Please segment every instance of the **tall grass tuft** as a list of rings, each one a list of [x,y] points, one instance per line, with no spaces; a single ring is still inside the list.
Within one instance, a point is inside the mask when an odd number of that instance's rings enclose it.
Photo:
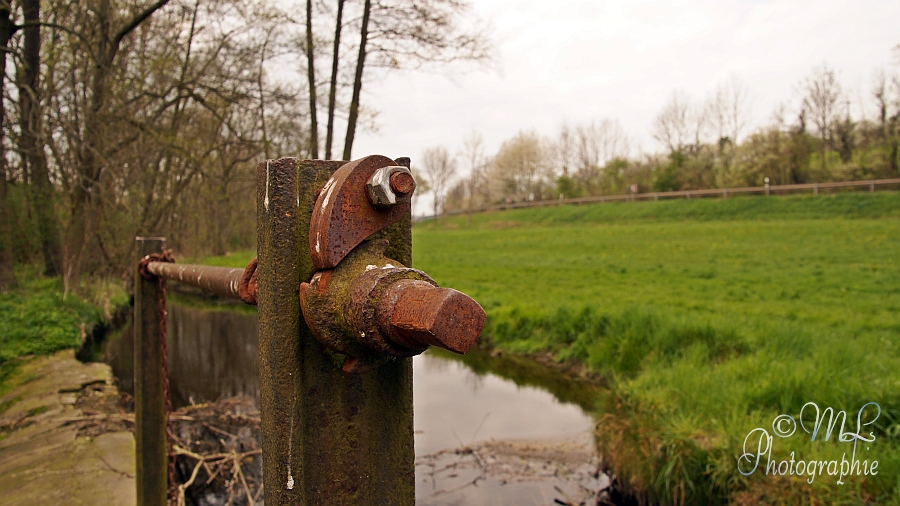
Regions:
[[[855,420],[856,410],[871,401],[879,402],[883,411],[874,428],[877,444],[864,451],[865,458],[880,461],[879,475],[847,478],[842,486],[827,474],[799,487],[823,503],[865,504],[872,498],[895,501],[900,460],[900,382],[891,371],[900,370],[900,356],[895,345],[885,346],[892,333],[884,331],[858,332],[848,347],[844,334],[826,326],[792,323],[773,324],[757,317],[736,321],[719,317],[700,317],[695,314],[635,308],[608,315],[586,306],[578,310],[562,308],[545,313],[528,312],[518,308],[491,311],[485,333],[487,345],[522,353],[550,352],[560,361],[571,360],[583,363],[612,379],[612,391],[604,398],[597,425],[598,446],[608,467],[615,472],[625,490],[648,504],[741,504],[759,498],[758,489],[767,490],[766,503],[795,504],[796,491],[789,486],[795,477],[767,476],[760,471],[746,478],[736,471],[744,437],[756,427],[770,427],[773,419],[782,413],[798,417],[804,404],[813,401],[823,409],[829,406]],[[836,434],[829,442],[811,441],[806,434],[776,441],[772,459],[787,459],[791,451],[807,460],[839,460],[849,449],[848,443],[836,443]]]

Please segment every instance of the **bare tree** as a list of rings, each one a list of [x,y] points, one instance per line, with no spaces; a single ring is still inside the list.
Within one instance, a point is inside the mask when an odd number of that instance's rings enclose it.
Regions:
[[[309,100],[310,132],[309,151],[311,159],[318,159],[318,137],[317,114],[317,100],[315,74],[315,65],[313,35],[313,13],[312,0],[306,0],[306,43],[307,69]]]
[[[550,195],[549,191],[552,186],[552,167],[549,163],[544,144],[539,136],[533,132],[519,132],[517,135],[503,143],[494,158],[490,168],[490,178],[498,194],[515,201],[534,200],[540,200]]]
[[[345,0],[337,0],[337,8],[335,18],[335,29],[333,39],[332,62],[330,82],[326,132],[325,155],[325,159],[331,160],[332,154],[332,149],[334,126],[339,60],[341,35],[343,26],[343,15]]]
[[[625,158],[629,151],[629,143],[623,128],[617,120],[604,119],[599,123],[593,122],[589,125],[577,127],[575,131],[576,178],[583,187],[591,194],[599,193],[599,181],[603,167],[616,158]]]
[[[485,30],[478,26],[470,27],[466,22],[469,6],[465,0],[365,0],[360,28],[360,37],[348,117],[347,132],[343,151],[344,159],[350,159],[361,106],[360,102],[364,69],[369,66],[388,70],[424,68],[429,65],[462,61],[483,61],[489,58],[489,46]]]
[[[443,201],[447,190],[451,182],[455,175],[457,166],[456,161],[449,153],[446,148],[440,147],[433,147],[425,150],[422,156],[422,170],[431,187],[433,198],[433,207],[434,215],[436,218],[443,209]]]
[[[568,176],[570,171],[574,166],[576,139],[576,135],[575,130],[566,123],[563,123],[560,127],[556,140],[552,145],[552,155],[554,159],[553,164],[559,168],[563,176]]]
[[[668,148],[671,153],[680,152],[687,154],[693,154],[699,150],[701,143],[701,138],[705,123],[703,111],[691,103],[686,93],[675,91],[671,96],[669,100],[656,118],[653,125],[653,134],[654,138]]]
[[[623,158],[628,155],[629,143],[624,130],[618,120],[603,119],[599,124],[593,122],[589,125],[581,126],[576,129],[576,149],[579,169],[589,167],[601,167],[614,158]]]
[[[97,198],[108,147],[108,127],[103,118],[109,106],[110,80],[115,71],[114,63],[125,38],[157,11],[167,4],[170,0],[158,0],[130,15],[123,21],[113,26],[122,10],[113,7],[110,0],[100,0],[96,10],[92,12],[92,24],[82,27],[86,30],[96,30],[93,41],[88,50],[93,61],[93,71],[88,74],[88,80],[84,87],[88,100],[87,107],[82,111],[84,124],[76,158],[77,180],[73,188],[67,238],[64,247],[64,284],[68,287],[71,281],[80,277],[82,259],[88,245],[95,241],[101,202]],[[81,34],[81,40],[91,40],[87,34]]]
[[[843,95],[843,91],[836,78],[835,72],[824,64],[814,69],[811,75],[804,80],[803,87],[804,94],[803,101],[803,108],[811,116],[820,139],[820,153],[822,170],[827,168],[826,151],[835,145],[834,129],[838,114],[838,105]]]
[[[15,32],[15,27],[11,20],[11,9],[8,0],[0,0],[0,44],[2,53],[0,63],[0,292],[5,293],[16,284],[12,253],[11,220],[9,209],[7,169],[7,161],[5,143],[3,137],[6,119],[5,94],[2,92],[5,86],[7,57],[9,52],[9,41]]]
[[[417,204],[422,196],[423,195],[429,193],[431,190],[431,186],[428,180],[417,167],[411,167],[410,170],[416,183],[416,188],[412,196],[411,206],[413,214],[416,212]]]
[[[480,133],[473,131],[463,139],[463,144],[460,153],[460,157],[464,162],[468,175],[463,182],[464,197],[469,215],[469,221],[471,224],[471,213],[476,202],[480,204],[486,202],[488,193],[488,188],[485,171],[486,165],[486,158],[483,138]]]
[[[713,130],[716,136],[716,141],[720,142],[727,138],[732,146],[736,146],[740,141],[741,134],[748,124],[749,116],[749,93],[741,82],[736,79],[732,79],[718,85],[715,91],[709,98],[706,105],[706,116],[709,125]]]
[[[19,101],[21,120],[20,150],[27,165],[31,181],[31,195],[37,221],[45,267],[45,274],[49,276],[58,275],[61,271],[61,249],[54,209],[56,201],[50,180],[42,137],[41,89],[39,84],[40,70],[41,32],[40,0],[24,0],[22,4],[24,17],[24,48],[22,60],[21,80],[19,86]]]
[[[68,2],[52,3],[47,24],[67,28],[47,30],[47,53],[55,56],[44,61],[46,147],[57,192],[67,195],[72,211],[87,200],[81,231],[73,211],[68,232],[72,270],[66,273],[71,280],[81,271],[123,266],[129,261],[134,235],[156,234],[169,236],[172,246],[222,254],[234,246],[250,247],[253,243],[253,204],[244,196],[253,189],[252,161],[272,153],[307,152],[309,144],[303,82],[278,83],[269,77],[266,69],[288,57],[303,57],[287,50],[302,37],[302,23],[285,23],[286,16],[275,9],[255,9],[256,0],[209,1],[205,0],[173,0],[180,8],[157,10],[151,23],[121,39],[114,63],[106,73],[102,108],[95,114],[101,131],[91,133],[87,127],[91,106],[97,102],[89,88],[96,73],[94,53],[84,50],[102,45],[102,32],[95,21],[100,9],[80,9]],[[82,161],[88,135],[94,138],[99,175],[88,185]],[[126,9],[116,9],[111,24],[118,25],[132,14]],[[81,251],[82,265],[74,262]],[[94,0],[93,6],[102,6],[103,0]]]
[[[360,101],[360,96],[363,84],[362,79],[367,55],[366,48],[368,42],[369,32],[369,26],[372,4],[371,0],[365,0],[364,5],[364,10],[361,25],[359,48],[354,77],[352,96],[349,108],[349,114],[343,154],[343,160],[350,160],[357,122],[359,113]]]
[[[900,161],[898,161],[898,151],[900,151],[900,77],[896,76],[889,78],[884,71],[877,71],[874,77],[872,93],[875,99],[878,110],[879,131],[881,139],[888,146],[888,164],[892,172],[900,173]]]

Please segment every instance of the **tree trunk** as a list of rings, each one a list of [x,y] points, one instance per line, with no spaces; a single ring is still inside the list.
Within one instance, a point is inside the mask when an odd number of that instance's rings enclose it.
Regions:
[[[314,51],[312,27],[312,0],[307,0],[306,5],[306,36],[309,98],[310,106],[310,126],[311,126],[309,143],[310,157],[313,159],[318,159],[318,141],[317,118],[317,101],[314,62]]]
[[[5,293],[16,284],[11,245],[11,229],[8,199],[8,189],[5,151],[2,137],[5,118],[5,110],[4,97],[0,94],[0,164],[2,168],[0,176],[0,292]],[[10,9],[8,4],[0,4],[0,34],[3,50],[0,61],[0,90],[2,90],[5,82],[8,41],[12,34],[10,18]]]
[[[349,110],[348,125],[343,154],[343,160],[350,160],[352,148],[358,116],[360,95],[362,84],[362,78],[366,55],[366,45],[368,34],[368,25],[371,9],[371,0],[365,0],[361,29],[360,44],[353,88],[353,92]]]
[[[326,140],[326,147],[325,159],[330,160],[332,156],[332,150],[336,93],[337,75],[338,71],[340,40],[342,28],[342,13],[345,0],[338,0],[335,29],[333,50],[333,54],[329,95]]]
[[[109,0],[101,0],[98,11],[99,41],[95,57],[97,62],[89,85],[90,95],[89,105],[85,112],[85,126],[84,135],[78,154],[78,175],[80,184],[75,185],[65,250],[64,277],[64,287],[67,291],[72,281],[79,279],[81,272],[81,261],[85,250],[93,235],[91,230],[96,202],[93,193],[102,171],[102,163],[95,154],[102,152],[103,126],[100,116],[105,100],[106,80],[109,72],[110,12]]]
[[[40,0],[23,0],[24,26],[23,78],[19,88],[19,96],[22,119],[22,133],[19,141],[20,147],[31,174],[31,198],[37,221],[46,275],[51,276],[59,275],[61,271],[61,250],[54,209],[54,193],[49,175],[42,137],[42,116],[39,85],[41,36],[40,31]]]
[[[2,166],[0,177],[0,293],[5,293],[16,284],[12,254],[11,235],[11,228],[8,198],[8,186],[6,168],[5,153],[0,152],[4,157],[0,162]]]
[[[98,43],[95,56],[97,62],[88,88],[90,92],[89,106],[84,112],[85,133],[78,148],[77,165],[77,174],[80,180],[73,192],[69,226],[65,247],[64,264],[64,286],[67,291],[71,283],[80,277],[83,257],[88,245],[94,241],[99,214],[100,196],[95,194],[99,191],[99,183],[103,167],[102,158],[97,155],[104,152],[105,125],[102,114],[106,106],[107,81],[122,39],[129,34],[156,11],[171,0],[159,0],[136,15],[112,36],[111,27],[112,11],[109,0],[101,0],[97,11],[98,31]]]
[[[890,166],[893,171],[900,175],[900,160],[898,160],[898,151],[900,151],[900,144],[897,140],[896,137],[891,144],[890,161]]]

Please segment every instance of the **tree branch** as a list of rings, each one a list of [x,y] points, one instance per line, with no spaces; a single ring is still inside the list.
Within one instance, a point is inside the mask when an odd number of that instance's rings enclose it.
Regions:
[[[155,12],[167,4],[171,0],[158,0],[158,1],[137,15],[128,23],[117,32],[113,39],[113,45],[112,43],[113,53],[119,47],[121,40]]]

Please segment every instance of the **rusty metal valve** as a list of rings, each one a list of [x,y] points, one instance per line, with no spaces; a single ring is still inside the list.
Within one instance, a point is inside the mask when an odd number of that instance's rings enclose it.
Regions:
[[[316,337],[330,349],[349,356],[343,368],[348,372],[366,372],[392,358],[418,355],[432,345],[458,353],[466,353],[475,343],[485,323],[485,312],[478,303],[466,295],[453,289],[440,288],[425,272],[405,267],[383,255],[389,243],[383,239],[365,242],[351,252],[335,269],[317,272],[308,283],[303,283],[300,289],[301,305],[305,319]]]
[[[408,169],[385,157],[374,155],[344,165],[328,181],[319,196],[312,216],[310,232],[310,250],[314,265],[319,269],[300,289],[301,305],[306,322],[318,340],[331,350],[348,356],[342,370],[349,372],[366,372],[393,358],[417,355],[433,345],[458,353],[466,353],[475,343],[485,323],[485,312],[478,303],[466,295],[453,289],[441,288],[426,274],[384,256],[388,240],[365,240],[371,235],[407,215],[415,183]]]

